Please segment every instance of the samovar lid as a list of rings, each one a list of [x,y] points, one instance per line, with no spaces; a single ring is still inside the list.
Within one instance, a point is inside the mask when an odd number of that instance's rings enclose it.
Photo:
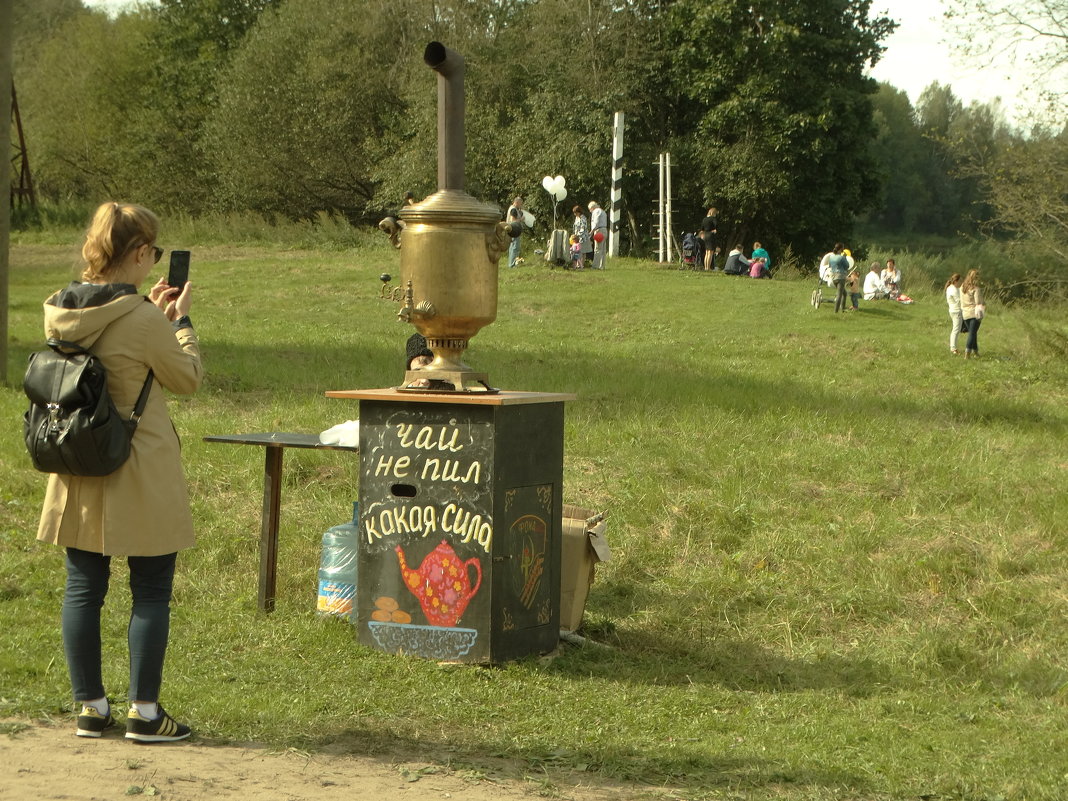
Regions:
[[[444,189],[436,192],[422,201],[401,210],[399,216],[406,224],[421,223],[438,225],[443,224],[479,224],[494,223],[502,219],[501,211],[495,206],[478,200],[462,190]]]

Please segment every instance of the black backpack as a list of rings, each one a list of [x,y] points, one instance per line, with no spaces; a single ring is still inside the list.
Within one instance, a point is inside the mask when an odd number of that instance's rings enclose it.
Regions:
[[[146,405],[154,374],[149,371],[131,416],[126,420],[120,416],[109,394],[106,368],[90,351],[74,343],[51,338],[46,341],[50,349],[31,353],[23,385],[31,404],[24,416],[24,433],[26,446],[36,469],[43,472],[87,476],[103,476],[114,472],[128,459],[133,435]]]

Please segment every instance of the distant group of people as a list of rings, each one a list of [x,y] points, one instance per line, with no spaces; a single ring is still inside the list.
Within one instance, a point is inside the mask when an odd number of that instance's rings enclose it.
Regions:
[[[718,210],[714,207],[709,207],[697,232],[685,234],[682,243],[682,255],[684,264],[688,264],[691,269],[712,272],[721,271],[730,275],[748,275],[754,278],[771,278],[771,260],[768,252],[759,241],[754,242],[749,258],[745,254],[741,244],[736,244],[727,255],[722,267],[718,267],[718,258],[723,251],[718,242]]]
[[[822,257],[819,267],[820,280],[839,290],[836,299],[836,311],[854,311],[858,309],[860,299],[868,300],[889,299],[910,304],[913,300],[901,292],[901,273],[894,259],[888,259],[884,268],[879,261],[873,261],[862,283],[855,267],[855,260],[850,250],[841,243],[835,243],[834,247]]]
[[[868,273],[865,277],[863,295],[865,300],[887,299],[898,300],[901,296],[901,274],[893,258],[887,260],[884,268],[877,260],[872,262]]]
[[[607,214],[596,201],[590,201],[588,207],[590,214],[588,219],[581,206],[576,205],[571,209],[574,217],[572,234],[570,238],[570,268],[578,270],[584,269],[588,260],[592,269],[604,269],[608,224]]]
[[[728,275],[748,275],[752,278],[771,278],[770,263],[770,257],[759,241],[754,243],[750,258],[745,256],[741,244],[736,244],[729,253],[724,263],[723,272]]]
[[[587,208],[589,212],[588,218],[581,206],[576,205],[572,208],[573,218],[572,233],[569,237],[569,250],[568,258],[571,269],[584,269],[588,261],[591,268],[603,270],[605,266],[608,226],[608,215],[597,201],[589,201]],[[506,211],[505,221],[525,223],[523,209],[523,196],[516,196]],[[509,246],[508,267],[513,269],[523,263],[521,256],[521,235],[513,238]],[[528,228],[524,223],[524,231]]]
[[[861,286],[851,253],[841,243],[837,243],[821,260],[819,272],[821,280],[836,288],[835,312],[857,310],[861,296],[866,300],[891,299],[911,304],[911,298],[901,292],[901,272],[894,259],[887,259],[885,267],[873,260]],[[953,355],[959,355],[958,342],[961,332],[967,335],[964,353],[966,359],[979,358],[977,334],[985,314],[985,305],[978,271],[972,268],[963,279],[959,273],[953,273],[945,284],[944,290],[951,322],[949,349]]]

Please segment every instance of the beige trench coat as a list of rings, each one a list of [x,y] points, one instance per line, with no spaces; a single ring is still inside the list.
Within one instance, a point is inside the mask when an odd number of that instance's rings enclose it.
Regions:
[[[180,441],[168,414],[163,388],[182,395],[197,391],[203,376],[198,340],[191,326],[176,330],[159,309],[128,285],[100,286],[74,283],[45,301],[45,335],[75,342],[92,350],[108,370],[109,391],[120,414],[130,414],[150,367],[155,375],[148,401],[134,436],[129,460],[114,473],[100,478],[50,474],[38,532],[40,541],[115,556],[155,556],[174,552],[194,545],[194,533],[186,483],[180,462]]]

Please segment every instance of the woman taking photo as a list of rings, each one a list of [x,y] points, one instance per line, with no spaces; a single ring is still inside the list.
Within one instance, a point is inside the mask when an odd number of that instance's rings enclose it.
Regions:
[[[969,271],[960,288],[963,329],[968,334],[966,344],[965,358],[979,358],[977,335],[982,320],[985,315],[985,306],[977,269]]]
[[[187,315],[191,306],[191,284],[176,289],[161,279],[143,296],[138,291],[164,252],[156,243],[160,222],[152,212],[140,206],[107,202],[96,209],[82,251],[84,266],[81,278],[44,301],[45,336],[69,341],[90,349],[108,371],[108,390],[120,414],[129,416],[150,370],[154,376],[148,400],[133,437],[129,459],[113,473],[98,477],[50,474],[37,539],[65,547],[67,576],[61,616],[62,636],[74,697],[81,705],[76,735],[98,738],[115,720],[102,680],[101,611],[108,589],[112,556],[127,560],[132,601],[128,629],[130,707],[126,719],[126,738],[143,742],[181,740],[190,734],[189,727],[172,719],[158,703],[169,630],[171,592],[177,552],[194,544],[194,534],[177,433],[169,417],[163,391],[192,394],[202,382],[202,366],[197,338]]]
[[[959,335],[963,327],[960,287],[962,279],[959,273],[954,273],[949,279],[944,288],[951,324],[949,343],[950,350],[953,355],[958,355],[957,343]]]

